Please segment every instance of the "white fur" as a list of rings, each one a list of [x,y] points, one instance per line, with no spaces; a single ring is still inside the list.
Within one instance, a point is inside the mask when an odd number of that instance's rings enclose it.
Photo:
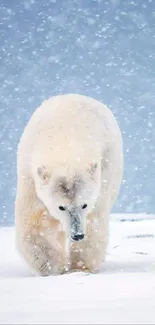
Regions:
[[[65,270],[78,268],[87,269],[93,272],[99,269],[102,261],[105,257],[108,235],[108,220],[111,209],[119,191],[123,169],[123,154],[121,134],[117,122],[108,108],[96,100],[88,97],[75,94],[66,95],[53,97],[42,104],[33,114],[22,135],[18,149],[17,165],[18,179],[15,211],[16,219],[16,229],[17,245],[19,250],[32,269],[42,275],[46,275],[65,272]],[[59,190],[55,190],[55,184],[60,177],[65,177],[69,182],[78,174],[82,180],[82,185],[77,191],[76,196],[72,199],[65,196]],[[86,237],[79,242],[72,242],[71,235],[73,231],[69,221],[69,215],[73,208],[80,221],[80,230]],[[66,210],[61,212],[58,206],[64,206]],[[87,209],[82,209],[83,204],[87,204]]]

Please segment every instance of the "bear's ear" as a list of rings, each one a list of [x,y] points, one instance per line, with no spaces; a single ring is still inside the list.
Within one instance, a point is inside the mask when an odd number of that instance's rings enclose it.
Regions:
[[[44,181],[48,180],[49,179],[49,175],[46,167],[44,166],[39,166],[37,170],[37,172],[40,178]]]
[[[93,176],[96,170],[97,170],[98,164],[96,162],[94,163],[95,162],[89,164],[89,171],[92,176]]]

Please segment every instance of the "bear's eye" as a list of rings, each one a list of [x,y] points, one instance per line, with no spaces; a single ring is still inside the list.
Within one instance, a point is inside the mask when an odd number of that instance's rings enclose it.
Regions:
[[[65,211],[65,207],[61,206],[59,206],[59,210],[64,211]]]
[[[82,205],[82,209],[83,209],[87,208],[87,204],[83,204],[85,205]]]

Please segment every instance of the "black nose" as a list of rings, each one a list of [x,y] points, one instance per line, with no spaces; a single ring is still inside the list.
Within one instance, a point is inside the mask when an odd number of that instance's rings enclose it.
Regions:
[[[84,234],[79,234],[71,236],[74,241],[79,241],[83,239],[84,238]]]

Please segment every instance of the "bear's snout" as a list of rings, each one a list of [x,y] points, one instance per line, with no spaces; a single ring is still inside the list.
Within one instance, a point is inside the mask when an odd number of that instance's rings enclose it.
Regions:
[[[84,234],[74,234],[76,235],[72,235],[71,237],[73,241],[79,241],[83,239],[84,239]]]

